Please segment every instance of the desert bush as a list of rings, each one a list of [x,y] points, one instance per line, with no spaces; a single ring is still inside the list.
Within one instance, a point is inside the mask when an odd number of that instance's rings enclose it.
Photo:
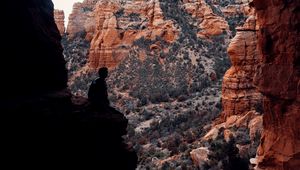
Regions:
[[[236,147],[236,143],[234,138],[232,136],[228,142],[225,141],[222,134],[224,132],[221,130],[216,140],[210,141],[210,145],[209,150],[211,151],[209,155],[208,154],[209,161],[202,167],[205,169],[213,169],[234,170],[247,170],[249,169],[248,164],[248,160],[244,159],[239,156],[238,148]]]

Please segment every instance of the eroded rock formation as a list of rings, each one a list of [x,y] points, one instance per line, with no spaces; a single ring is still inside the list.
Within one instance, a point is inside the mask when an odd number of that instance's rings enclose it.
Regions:
[[[242,143],[235,145],[239,149],[239,153],[242,157],[248,154],[251,158],[255,157],[255,151],[259,143],[259,137],[263,130],[262,125],[263,122],[261,114],[260,116],[261,108],[262,96],[255,87],[253,83],[254,75],[256,71],[256,66],[259,62],[259,56],[257,48],[257,23],[252,9],[252,13],[248,18],[243,26],[236,28],[236,35],[231,41],[227,50],[231,61],[232,66],[230,68],[224,75],[222,85],[222,95],[221,97],[223,110],[221,114],[221,118],[216,120],[217,125],[214,125],[212,129],[203,137],[204,140],[215,139],[220,135],[220,131],[223,130],[222,138],[229,142],[232,135],[237,141],[241,132],[240,130],[244,128],[243,136],[248,136],[250,140],[249,144]],[[239,129],[235,131],[234,127]],[[253,164],[257,163],[252,161]]]
[[[88,66],[84,69],[90,68],[95,69],[104,66],[111,68],[115,68],[124,58],[128,57],[129,53],[136,44],[133,43],[147,44],[147,47],[155,53],[159,51],[168,52],[169,49],[162,47],[161,42],[173,43],[177,41],[181,33],[187,31],[192,32],[196,31],[198,38],[205,39],[213,39],[217,37],[232,34],[230,29],[234,29],[236,25],[243,21],[243,16],[251,14],[251,10],[247,4],[248,2],[231,1],[231,5],[226,4],[218,5],[219,2],[202,0],[192,1],[187,0],[178,2],[154,0],[148,1],[137,1],[85,0],[84,2],[74,4],[72,13],[69,18],[70,21],[67,28],[68,38],[71,42],[73,38],[79,35],[83,35],[90,44],[88,59]],[[145,58],[146,50],[139,50],[139,58]],[[171,8],[179,8],[177,9],[169,9]]]
[[[227,21],[223,18],[214,13],[211,7],[209,7],[207,3],[203,0],[196,0],[198,1],[190,0],[185,0],[183,1],[184,5],[184,9],[195,18],[198,22],[198,26],[200,30],[197,35],[198,36],[202,38],[209,38],[209,37],[218,35],[223,34],[224,31],[228,31],[229,27]]]
[[[161,10],[160,5],[158,0],[153,0],[149,1],[130,1],[125,4],[121,5],[121,3],[112,1],[100,1],[96,6],[94,15],[97,16],[96,23],[96,28],[94,37],[91,43],[89,58],[89,64],[91,68],[98,68],[104,66],[111,68],[114,68],[123,58],[127,56],[133,44],[133,42],[143,37],[143,38],[155,41],[156,37],[160,37],[165,41],[169,43],[173,42],[176,39],[177,31],[171,21],[165,20]]]
[[[69,17],[69,20],[66,33],[68,34],[68,38],[72,39],[78,34],[86,34],[86,40],[90,41],[93,37],[95,28],[95,21],[94,12],[93,14],[94,7],[98,0],[85,0],[81,3],[74,3],[72,12]]]
[[[209,151],[208,148],[204,147],[200,147],[200,148],[195,149],[190,152],[191,158],[193,160],[194,164],[195,164],[199,167],[201,167],[208,159],[208,155]]]
[[[56,9],[54,11],[54,16],[55,22],[61,35],[63,35],[65,32],[65,28],[64,24],[65,20],[64,22],[65,17],[64,12],[65,11]]]
[[[269,170],[294,170],[299,169],[300,165],[300,102],[300,57],[299,53],[300,45],[300,1],[282,1],[276,0],[268,1],[254,0],[253,3],[257,13],[257,22],[259,26],[258,37],[258,48],[261,56],[259,66],[255,76],[255,84],[257,88],[264,96],[263,102],[264,114],[263,118],[264,122],[263,126],[264,132],[261,140],[261,144],[258,150],[259,162],[259,168]]]
[[[261,95],[253,85],[253,78],[256,71],[256,67],[255,67],[258,63],[258,55],[256,46],[257,42],[256,31],[256,21],[254,16],[250,16],[247,20],[244,26],[237,28],[237,34],[232,40],[228,48],[228,52],[231,62],[232,66],[225,74],[223,79],[222,90],[222,102],[223,110],[222,114],[225,119],[232,115],[241,115],[251,110],[258,110],[261,103]]]
[[[250,7],[249,8],[249,3],[253,0],[251,0],[244,2],[240,2],[240,4],[233,5],[229,5],[223,8],[221,8],[221,10],[224,14],[226,16],[233,16],[239,13],[242,13],[246,15],[247,16],[251,15],[252,13],[253,15],[253,11],[254,9]]]

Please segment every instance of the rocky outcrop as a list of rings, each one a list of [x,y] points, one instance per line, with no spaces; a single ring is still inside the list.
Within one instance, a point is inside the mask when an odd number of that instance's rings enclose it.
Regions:
[[[213,159],[212,155],[216,153],[215,147],[213,143],[218,142],[216,143],[220,143],[223,139],[224,143],[231,143],[229,142],[235,141],[234,147],[237,147],[240,158],[241,157],[244,159],[249,159],[248,165],[250,162],[253,166],[257,165],[256,158],[256,151],[259,144],[261,134],[263,130],[263,116],[259,113],[253,110],[246,113],[242,115],[233,115],[227,118],[227,120],[223,123],[218,124],[212,126],[210,130],[206,134],[206,135],[202,137],[202,141],[207,141],[214,147],[209,147],[209,159],[200,159],[201,153],[197,154],[197,148],[194,153],[190,153],[192,159],[197,166],[200,167],[199,164],[204,162],[205,163],[209,162]],[[226,151],[220,151],[219,146],[217,152],[226,155],[229,153]],[[233,165],[234,168],[243,169],[240,165]],[[226,160],[222,156],[219,161]],[[240,161],[233,161],[232,165]]]
[[[243,26],[236,28],[237,32],[235,36],[231,41],[227,50],[231,61],[232,66],[226,72],[223,78],[222,87],[222,106],[223,110],[221,114],[221,118],[216,120],[217,125],[214,125],[208,133],[202,139],[207,140],[211,139],[215,140],[218,136],[221,130],[223,130],[222,138],[229,142],[232,136],[238,142],[237,147],[239,150],[239,154],[243,157],[250,157],[255,157],[255,151],[259,143],[259,137],[263,130],[262,125],[263,122],[262,115],[260,115],[261,109],[262,96],[255,87],[253,83],[253,78],[256,71],[256,66],[259,61],[259,56],[257,48],[257,35],[256,20],[253,15],[248,18]],[[248,144],[239,141],[242,135],[244,139],[248,138],[249,142]]]
[[[229,139],[230,135],[231,135],[235,136],[234,131],[230,128],[237,127],[237,128],[244,127],[248,129],[249,129],[249,136],[251,141],[253,141],[257,134],[261,134],[263,129],[262,126],[263,121],[262,119],[262,115],[260,115],[260,113],[254,111],[250,111],[242,115],[233,115],[227,118],[227,120],[223,123],[215,125],[210,129],[202,139],[206,141],[210,140],[211,139],[216,139],[219,133],[220,129],[221,129],[225,128],[224,135],[224,139]]]
[[[147,39],[155,43],[156,37],[160,37],[165,41],[169,43],[173,42],[176,38],[177,31],[172,21],[164,20],[160,6],[160,2],[157,0],[152,0],[150,1],[128,1],[125,5],[118,2],[110,1],[100,1],[96,6],[94,15],[97,16],[96,23],[96,28],[94,37],[91,43],[89,58],[89,64],[91,68],[97,68],[105,66],[109,68],[113,68],[117,66],[119,62],[127,56],[135,41],[141,38]]]
[[[256,46],[257,42],[256,31],[256,21],[254,16],[248,18],[244,26],[237,28],[237,34],[232,40],[228,48],[228,52],[232,65],[230,69],[226,72],[223,79],[222,90],[222,102],[223,110],[222,114],[225,119],[230,116],[235,115],[241,115],[251,110],[255,110],[260,111],[260,106],[262,99],[261,95],[253,85],[253,77],[256,71],[256,67],[259,58]]]
[[[242,13],[246,16],[250,16],[253,15],[254,9],[255,8],[252,8],[248,5],[254,0],[234,0],[230,2],[235,2],[230,4],[227,0],[227,2],[223,0],[214,0],[213,3],[214,5],[218,5],[223,6],[220,9],[224,15],[225,17],[234,16],[240,13]],[[226,4],[228,5],[225,5]]]
[[[67,29],[67,36],[70,41],[79,35],[79,36],[84,35],[86,40],[91,44],[90,46],[88,60],[88,67],[94,69],[98,68],[102,66],[106,66],[113,69],[124,57],[128,56],[129,52],[132,47],[134,42],[142,37],[154,41],[156,37],[162,37],[167,42],[173,42],[176,38],[176,30],[171,21],[165,21],[158,0],[147,1],[129,1],[125,3],[120,1],[111,1],[105,0],[101,1],[95,0],[86,0],[81,3],[75,3],[73,7],[73,11],[69,18],[69,23]]]
[[[65,17],[64,12],[63,10],[59,10],[55,9],[54,12],[54,16],[55,22],[61,35],[64,35],[65,31],[64,21]]]
[[[94,69],[104,66],[111,68],[115,68],[124,58],[128,57],[129,52],[138,40],[144,40],[139,44],[148,43],[146,48],[148,48],[155,53],[161,50],[167,51],[170,49],[162,49],[160,42],[155,39],[157,37],[165,42],[170,43],[176,42],[179,37],[180,32],[186,32],[181,29],[195,29],[189,31],[197,31],[198,38],[210,39],[227,34],[231,34],[229,29],[229,25],[236,25],[223,16],[222,12],[224,11],[224,15],[233,20],[235,16],[234,12],[241,13],[248,15],[251,11],[244,1],[236,3],[243,3],[243,8],[236,5],[231,8],[227,5],[223,7],[211,3],[215,1],[206,1],[202,0],[192,1],[186,0],[182,2],[178,2],[174,7],[180,7],[179,11],[190,16],[192,20],[182,21],[183,16],[180,16],[176,9],[170,10],[168,6],[161,4],[172,3],[158,0],[144,1],[130,1],[90,0],[86,0],[82,3],[75,3],[73,7],[73,11],[69,18],[70,21],[67,30],[68,38],[72,40],[75,36],[84,35],[86,40],[90,42],[90,46],[87,67]],[[145,57],[145,50],[141,50],[139,56],[143,60]],[[168,14],[164,13],[167,11],[171,12]],[[230,8],[226,11],[226,7]]]
[[[190,0],[184,0],[183,2],[183,6],[185,10],[195,18],[198,22],[198,27],[200,30],[197,35],[198,37],[205,38],[209,38],[209,37],[218,35],[223,34],[224,31],[228,31],[229,27],[227,21],[223,18],[214,13],[211,7],[209,7],[207,3],[203,0],[196,0],[198,1]]]
[[[3,159],[4,164],[14,169],[26,168],[41,169],[54,169],[58,167],[63,167],[67,169],[72,169],[76,168],[83,169],[105,168],[110,169],[135,169],[137,161],[136,153],[130,150],[123,141],[122,136],[126,134],[126,130],[128,122],[124,115],[114,109],[109,107],[96,110],[90,107],[86,99],[77,97],[77,98],[72,97],[66,88],[67,84],[67,74],[65,68],[60,41],[61,37],[54,21],[53,5],[51,0],[29,0],[25,1],[19,1],[16,7],[16,1],[4,2],[3,11],[5,16],[3,21],[11,26],[10,28],[4,28],[5,34],[2,38],[7,43],[3,43],[4,49],[10,51],[2,61],[13,64],[15,68],[8,71],[1,70],[2,81],[6,82],[0,99],[1,124],[4,130],[2,134],[3,138],[1,152],[6,156]],[[12,45],[17,38],[21,45]],[[12,7],[17,11],[11,12]]]
[[[300,165],[300,112],[300,57],[299,53],[300,45],[300,14],[299,10],[300,6],[300,1],[280,1],[276,0],[268,1],[254,0],[253,3],[257,13],[257,22],[259,26],[258,37],[258,48],[261,56],[259,66],[255,76],[255,84],[258,90],[264,95],[264,99],[263,103],[264,113],[263,117],[264,121],[263,127],[264,131],[258,151],[258,166],[260,169],[273,170],[278,170],[299,169]]]
[[[98,4],[95,11],[95,15],[97,15],[96,24],[97,29],[95,35],[92,40],[89,55],[89,65],[93,68],[97,68],[102,66],[111,67],[117,65],[117,60],[121,60],[113,57],[113,52],[119,54],[116,46],[120,44],[120,35],[118,29],[117,23],[117,19],[114,13],[118,11],[120,7],[118,3],[107,1]],[[120,55],[115,55],[118,56]]]
[[[194,164],[198,166],[199,167],[201,167],[208,159],[208,157],[209,151],[207,147],[201,147],[196,149],[195,149],[190,152],[191,158],[193,160]]]
[[[86,40],[90,41],[93,37],[95,28],[95,19],[93,11],[95,4],[99,1],[97,0],[85,0],[81,3],[74,3],[72,12],[69,17],[69,20],[66,33],[67,33],[69,39],[73,39],[77,34],[86,34]]]
[[[249,8],[248,2],[246,3],[234,5],[229,5],[223,8],[221,8],[222,13],[226,16],[228,17],[229,16],[233,16],[239,13],[242,13],[246,15],[247,16],[251,15],[252,14],[254,9],[250,7]]]

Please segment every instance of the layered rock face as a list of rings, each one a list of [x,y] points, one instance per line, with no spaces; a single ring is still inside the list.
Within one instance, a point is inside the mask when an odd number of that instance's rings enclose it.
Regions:
[[[262,100],[262,96],[253,85],[253,78],[256,71],[256,67],[259,58],[256,46],[257,42],[256,27],[256,21],[254,16],[250,16],[247,20],[244,26],[237,28],[237,32],[236,36],[232,39],[230,44],[228,48],[228,52],[232,65],[230,69],[226,72],[223,79],[222,88],[222,102],[223,110],[222,114],[225,119],[233,115],[241,115],[251,110],[258,110]]]
[[[261,55],[259,67],[255,76],[255,84],[257,88],[264,96],[264,100],[263,104],[264,108],[264,132],[261,140],[261,144],[258,150],[259,160],[259,169],[276,170],[299,169],[300,165],[300,102],[300,57],[299,53],[300,43],[300,14],[299,10],[300,6],[300,1],[280,1],[276,0],[268,1],[264,1],[254,0],[253,4],[257,12],[257,21],[259,25],[258,40],[259,51]]]
[[[197,19],[198,23],[198,27],[200,30],[197,34],[198,37],[207,38],[218,35],[222,34],[224,32],[229,30],[229,27],[227,21],[223,18],[214,13],[213,11],[204,0],[196,0],[198,1],[190,0],[185,0],[183,1],[184,5],[183,4],[184,8],[187,12],[191,14],[193,18]]]
[[[118,31],[117,20],[116,16],[113,14],[120,9],[119,5],[117,3],[106,1],[103,2],[98,4],[95,11],[95,15],[97,15],[96,24],[96,34],[92,40],[89,55],[89,64],[91,68],[97,68],[103,66],[109,67],[110,68],[116,65],[119,59],[114,58],[116,57],[120,57],[115,46],[120,43],[120,35]],[[116,55],[113,57],[113,50]]]
[[[231,31],[235,31],[236,28],[230,27],[231,22],[236,22],[231,18],[247,17],[253,14],[253,8],[248,7],[251,0],[242,0],[244,1],[236,0],[229,1],[217,0],[211,0],[213,1],[207,0],[183,0],[183,8],[197,21],[196,23],[199,30],[197,36],[201,38],[210,38],[219,35],[223,34],[225,32]]]
[[[105,66],[109,68],[115,68],[123,58],[127,56],[134,42],[135,41],[142,37],[150,40],[155,41],[156,37],[160,37],[165,41],[169,43],[173,42],[176,38],[177,31],[171,21],[165,21],[158,0],[152,0],[150,1],[128,1],[125,5],[114,1],[100,1],[96,6],[94,15],[97,16],[96,23],[96,28],[94,37],[91,43],[89,58],[89,64],[91,68],[97,68]]]
[[[59,10],[55,9],[54,12],[54,16],[55,22],[61,35],[64,35],[65,31],[64,21],[65,17],[64,12],[63,10]]]
[[[249,7],[249,3],[253,1],[251,0],[240,1],[237,0],[235,1],[239,4],[225,6],[225,7],[220,10],[224,13],[225,16],[233,16],[239,13],[243,13],[248,16],[249,15],[253,14],[253,10],[255,9]],[[219,2],[215,2],[215,4],[216,4],[220,3],[220,0],[219,1]]]
[[[88,64],[86,68],[96,69],[103,66],[111,68],[115,68],[124,58],[128,57],[129,53],[137,41],[143,39],[142,43],[149,42],[146,47],[156,52],[162,50],[167,53],[168,49],[162,49],[161,40],[168,43],[174,43],[179,37],[180,32],[185,32],[193,26],[197,30],[196,37],[204,39],[213,39],[218,36],[226,34],[230,34],[229,25],[236,25],[243,20],[243,17],[235,19],[236,16],[248,16],[251,11],[246,2],[233,1],[222,5],[221,2],[199,0],[195,1],[191,1],[187,0],[173,3],[172,7],[164,5],[173,2],[156,0],[146,1],[134,1],[86,0],[81,3],[75,3],[73,7],[73,11],[69,18],[67,30],[67,37],[69,40],[69,44],[73,42],[73,38],[84,35],[86,41],[90,42],[88,58]],[[187,16],[178,16],[181,12],[192,17],[185,22],[181,19]],[[144,59],[146,51],[139,51],[139,58]],[[171,16],[169,16],[162,11],[169,11]],[[173,9],[174,14],[169,8],[177,8],[180,7],[180,9]],[[174,20],[182,20],[177,24]],[[186,23],[189,25],[181,25]]]
[[[299,87],[299,55],[297,51],[299,48],[299,22],[300,16],[299,11],[295,10],[300,6],[299,2],[284,2],[274,1],[270,2],[262,1],[253,1],[257,14],[256,28],[248,26],[242,29],[238,28],[237,34],[230,44],[228,51],[232,61],[233,67],[228,70],[224,77],[222,91],[223,116],[227,117],[233,114],[239,114],[257,106],[260,102],[260,95],[258,91],[263,94],[263,112],[264,128],[260,146],[258,150],[258,169],[280,170],[287,169],[297,169],[300,165],[299,148],[300,150],[299,129],[298,122],[300,118]],[[258,30],[258,50],[254,53],[243,49],[255,49],[256,39],[255,30]],[[238,61],[238,53],[256,57],[246,58],[248,57],[240,57]],[[239,67],[245,65],[251,58],[249,67]],[[235,69],[236,65],[240,68],[246,69],[241,72],[240,69]]]
[[[73,39],[77,34],[82,33],[80,34],[85,33],[86,35],[85,39],[89,41],[93,38],[95,27],[95,17],[93,12],[95,4],[96,4],[98,0],[85,0],[81,3],[75,3],[73,6],[73,10],[69,17],[69,21],[66,32],[68,36],[69,39]]]

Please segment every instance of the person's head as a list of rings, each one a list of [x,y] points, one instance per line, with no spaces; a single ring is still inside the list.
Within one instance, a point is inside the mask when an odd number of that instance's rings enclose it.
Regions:
[[[104,78],[105,79],[108,75],[108,68],[106,67],[101,67],[98,71],[98,72],[100,78]]]

